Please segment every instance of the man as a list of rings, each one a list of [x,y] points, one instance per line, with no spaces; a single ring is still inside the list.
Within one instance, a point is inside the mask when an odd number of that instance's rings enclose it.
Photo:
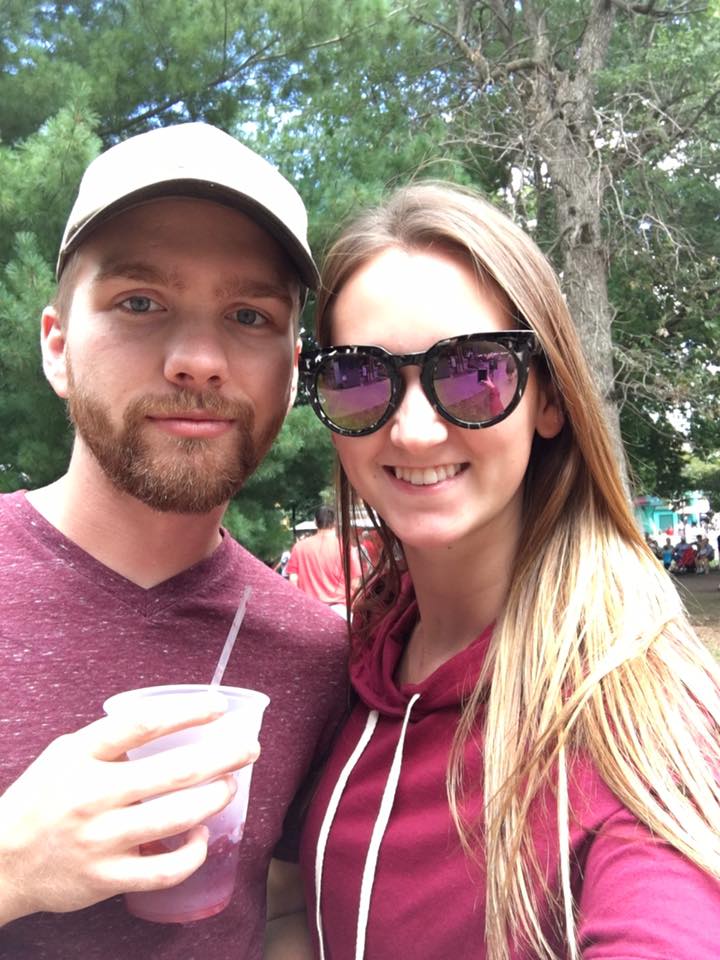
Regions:
[[[297,375],[299,310],[306,291],[318,278],[307,246],[305,209],[295,190],[266,162],[223,132],[202,124],[187,124],[142,134],[108,150],[88,167],[61,244],[56,302],[41,317],[44,373],[57,394],[66,400],[76,436],[67,473],[47,488],[0,497],[0,718],[3,742],[0,781],[0,957],[7,958],[154,958],[260,958],[265,922],[265,882],[271,855],[293,859],[294,831],[282,826],[288,807],[329,737],[344,706],[344,629],[336,617],[311,603],[233,541],[219,526],[226,504],[264,457],[293,399]],[[234,789],[229,772],[257,758],[255,743],[227,743],[221,756],[187,747],[147,763],[124,760],[127,749],[176,728],[208,721],[223,711],[216,694],[192,710],[101,719],[104,699],[121,690],[166,683],[209,682],[240,598],[249,584],[253,594],[223,682],[264,691],[271,697],[261,731],[262,753],[255,766],[235,895],[229,907],[212,918],[182,926],[149,923],[132,918],[124,909],[122,892],[170,887],[193,873],[205,858],[207,841],[203,820],[227,804]],[[178,851],[141,856],[141,844],[188,832]],[[292,891],[296,866],[274,861],[273,890]]]
[[[315,515],[317,533],[296,543],[292,549],[286,569],[289,580],[304,592],[325,604],[344,617],[347,615],[345,585],[340,543],[335,530],[335,511],[329,506],[320,506]],[[351,588],[361,573],[356,550],[351,552]]]

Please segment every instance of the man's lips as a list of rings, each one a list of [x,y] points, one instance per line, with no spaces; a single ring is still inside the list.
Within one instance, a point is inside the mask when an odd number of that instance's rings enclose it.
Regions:
[[[222,417],[217,414],[207,411],[189,411],[172,415],[165,414],[147,416],[149,421],[165,432],[174,436],[190,438],[210,438],[217,437],[225,433],[233,427],[236,420]]]

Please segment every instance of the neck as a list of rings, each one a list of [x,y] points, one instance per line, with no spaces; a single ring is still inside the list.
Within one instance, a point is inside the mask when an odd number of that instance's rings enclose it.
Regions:
[[[441,665],[469,646],[487,626],[496,621],[502,612],[509,587],[516,546],[512,538],[506,537],[502,544],[494,548],[491,564],[475,553],[461,557],[453,551],[425,553],[406,548],[406,557],[419,609],[419,621],[405,649],[399,668],[400,682],[421,682]]]
[[[67,474],[54,483],[29,493],[28,500],[58,530],[101,563],[143,588],[149,588],[170,578],[209,556],[221,542],[220,526],[225,504],[206,514],[183,514],[159,512],[117,489],[108,479],[94,459],[79,457],[74,451]]]

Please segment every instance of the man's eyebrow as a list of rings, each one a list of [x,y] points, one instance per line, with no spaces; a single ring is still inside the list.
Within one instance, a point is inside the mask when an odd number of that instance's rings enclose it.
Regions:
[[[268,298],[281,300],[292,307],[294,303],[290,285],[286,283],[255,280],[244,278],[238,278],[216,289],[216,296],[221,297],[246,297],[252,299],[264,299]]]
[[[93,279],[93,284],[115,279],[130,279],[140,282],[157,284],[178,289],[184,289],[188,286],[177,273],[164,271],[144,261],[128,261],[113,260],[103,263]],[[279,281],[267,281],[236,277],[217,287],[214,294],[220,299],[226,297],[242,297],[262,299],[271,298],[280,300],[292,307],[294,303],[290,284]]]
[[[179,288],[183,288],[184,284],[176,274],[165,272],[143,261],[121,261],[108,261],[102,264],[92,280],[93,284],[115,279],[129,279],[141,282],[151,283]]]

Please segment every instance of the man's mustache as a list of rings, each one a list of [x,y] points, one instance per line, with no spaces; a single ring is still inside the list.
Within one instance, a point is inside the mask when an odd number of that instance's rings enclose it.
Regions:
[[[186,390],[180,390],[171,394],[147,395],[130,402],[125,412],[125,421],[136,421],[148,416],[176,416],[181,417],[185,414],[200,411],[208,412],[218,418],[230,420],[245,420],[251,409],[249,401],[242,399],[232,399],[220,396],[214,391],[199,392]]]

